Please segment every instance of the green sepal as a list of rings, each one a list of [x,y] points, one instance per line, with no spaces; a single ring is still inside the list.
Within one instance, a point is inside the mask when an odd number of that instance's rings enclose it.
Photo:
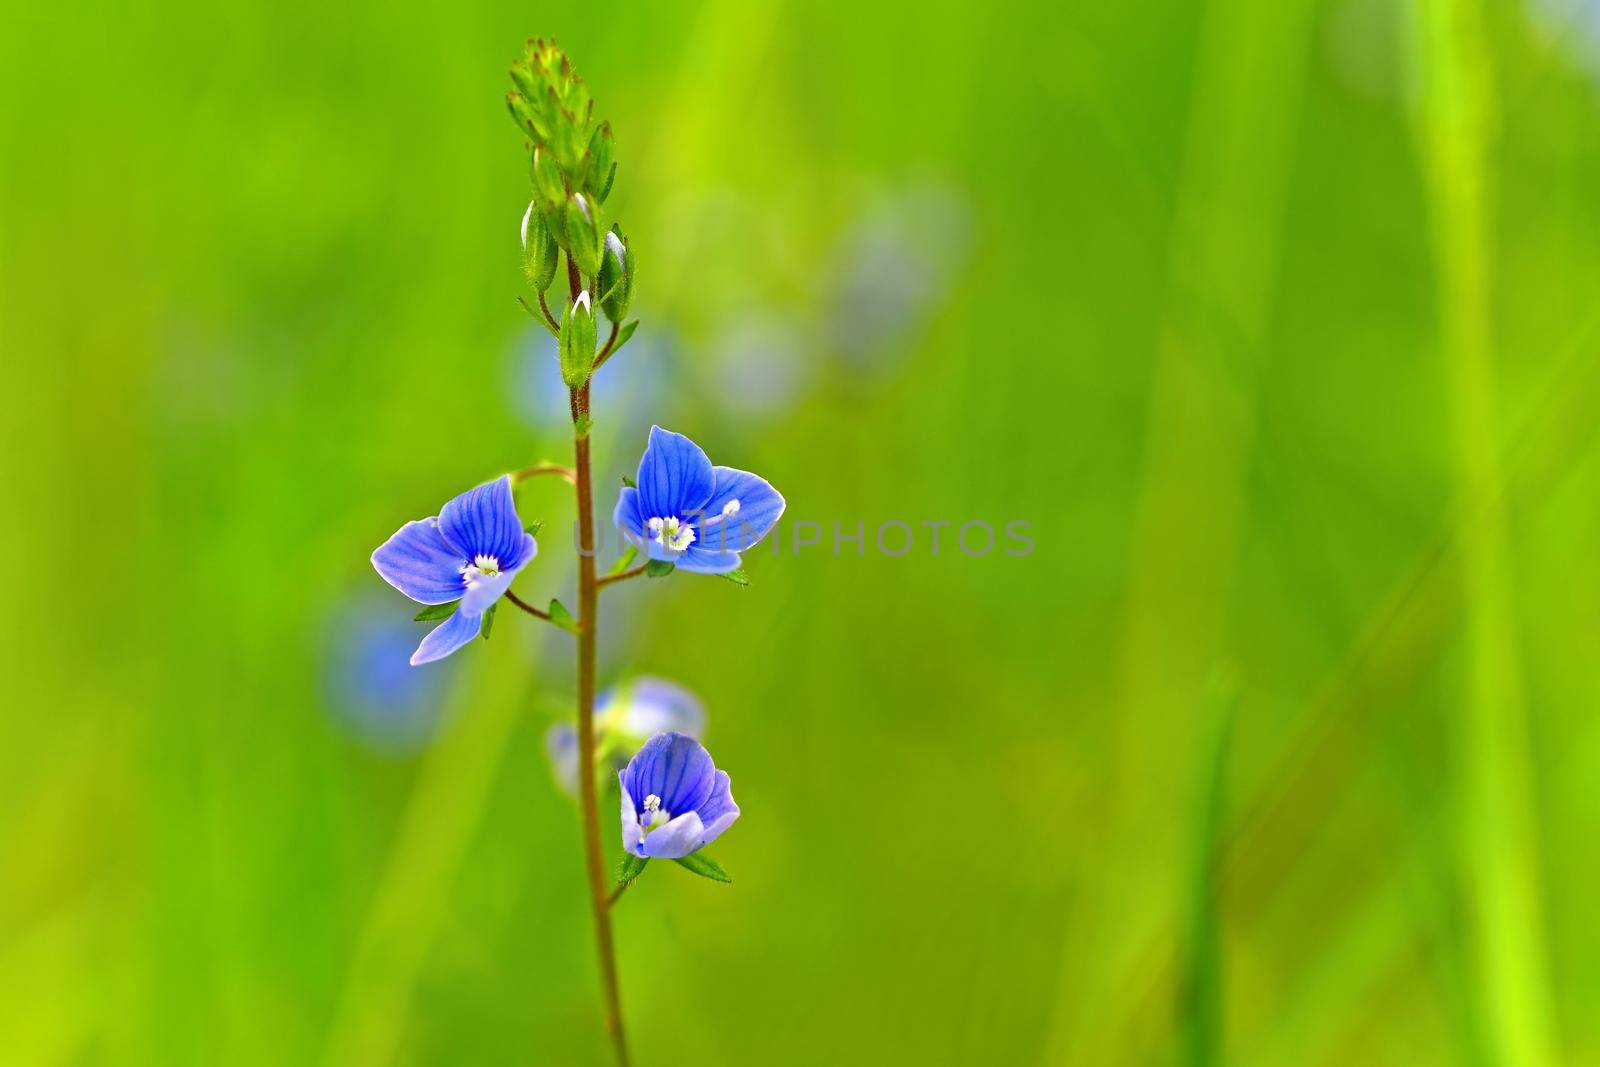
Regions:
[[[584,278],[594,278],[600,269],[606,229],[603,224],[599,203],[576,192],[565,204],[564,219],[568,251]]]
[[[599,302],[608,319],[614,323],[624,322],[630,306],[635,286],[636,269],[633,245],[615,225],[607,236],[614,236],[623,249],[621,258],[609,245],[603,249],[598,290],[602,294]]]
[[[558,353],[563,381],[572,390],[582,386],[592,371],[596,354],[596,329],[594,316],[588,293],[584,292],[565,312],[558,347]]]
[[[601,186],[597,192],[597,198],[602,204],[606,201],[613,186],[617,168],[617,164],[613,161]]]
[[[482,622],[479,636],[485,641],[489,639],[491,633],[498,604],[497,602],[485,610],[482,616]]]
[[[637,556],[637,546],[629,545],[613,564],[608,573],[614,575],[626,570]]]
[[[549,603],[548,610],[551,622],[561,628],[575,634],[580,633],[580,627],[569,611],[558,599],[552,598]]]
[[[741,567],[721,574],[720,577],[742,587],[748,587],[750,584],[750,580],[746,572]]]
[[[426,606],[413,617],[413,621],[421,622],[426,621],[432,621],[445,618],[453,614],[459,604],[459,600],[442,604]]]
[[[617,888],[619,889],[631,883],[641,875],[649,861],[647,857],[642,857],[629,853],[625,853],[618,869],[617,880]]]
[[[639,320],[633,320],[622,327],[608,357],[613,356],[624,346],[633,335],[639,324]]]
[[[637,488],[635,481],[627,475],[623,475],[621,479],[623,486],[630,487]]]
[[[555,276],[558,258],[558,247],[550,231],[543,212],[536,201],[530,203],[524,218],[521,230],[524,259],[524,272],[529,283],[536,292],[542,293],[549,289]]]
[[[544,524],[542,520],[536,520],[536,521],[526,524],[524,528],[526,533],[536,538],[541,530]]]
[[[647,577],[653,578],[669,576],[675,569],[675,564],[669,561],[652,559],[646,565],[645,573]]]
[[[723,883],[731,883],[732,879],[720,865],[703,852],[694,852],[687,856],[675,859],[676,863],[697,875]]]

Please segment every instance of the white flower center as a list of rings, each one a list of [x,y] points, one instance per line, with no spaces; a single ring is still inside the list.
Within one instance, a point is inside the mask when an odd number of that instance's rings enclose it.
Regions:
[[[696,540],[696,533],[692,526],[676,517],[653,517],[648,520],[647,526],[653,540],[672,552],[683,552]]]
[[[644,799],[644,818],[641,825],[643,830],[646,834],[669,821],[671,817],[669,813],[661,809],[661,802],[659,796],[655,794],[650,794]]]
[[[481,554],[474,557],[473,562],[459,569],[462,575],[463,583],[469,588],[474,588],[481,580],[496,577],[500,574],[499,562],[495,556]]]

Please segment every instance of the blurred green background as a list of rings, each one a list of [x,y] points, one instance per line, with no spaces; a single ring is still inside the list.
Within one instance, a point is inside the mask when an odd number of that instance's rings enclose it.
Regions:
[[[772,479],[790,500],[780,553],[751,556],[752,589],[686,575],[606,593],[603,682],[648,670],[696,689],[745,814],[716,848],[731,889],[653,867],[617,911],[624,996],[639,1063],[1600,1064],[1600,670],[1600,366],[1600,12],[1590,0],[1154,0],[1141,4],[640,3],[636,5],[92,2],[5,5],[0,31],[0,478],[11,606],[0,625],[0,1062],[11,1064],[571,1064],[604,1062],[574,806],[553,784],[542,737],[572,703],[571,641],[515,616],[440,668],[409,674],[402,661],[423,630],[366,561],[388,533],[480,479],[569,449],[548,342],[516,306],[526,164],[501,100],[523,38],[552,32],[570,51],[618,135],[615,212],[641,252],[640,332],[596,388],[602,514],[655,420]],[[519,502],[551,525],[519,591],[572,598],[566,493],[535,484]],[[949,538],[964,521],[1031,522],[1032,556],[964,556]],[[892,519],[915,525],[914,550],[886,558],[870,533]],[[832,553],[832,524],[868,529],[867,552]],[[821,523],[823,545],[793,552],[791,519]]]

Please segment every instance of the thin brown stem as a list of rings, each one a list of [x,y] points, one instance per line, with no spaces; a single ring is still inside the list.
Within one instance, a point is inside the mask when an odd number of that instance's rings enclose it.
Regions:
[[[620,898],[627,889],[633,882],[631,880],[621,883],[612,891],[608,900],[608,907],[614,908]]]
[[[591,374],[599,369],[610,356],[614,349],[619,334],[620,326],[617,322],[612,322],[607,341],[598,354],[591,370]]]
[[[548,622],[553,622],[551,615],[547,612],[531,605],[521,599],[513,592],[508,589],[504,595],[506,599],[526,613]]]
[[[556,464],[538,464],[513,472],[511,476],[513,483],[517,483],[532,477],[543,475],[552,475],[560,477],[570,484],[576,485],[576,476],[574,471],[568,467]]]
[[[559,335],[560,327],[558,320],[555,318],[548,305],[545,293],[541,292],[538,298],[540,308],[543,313],[546,322],[550,325],[551,329]]]
[[[636,567],[600,578],[597,583],[598,587],[603,588],[609,585],[637,577],[644,574],[649,565],[648,561]]]

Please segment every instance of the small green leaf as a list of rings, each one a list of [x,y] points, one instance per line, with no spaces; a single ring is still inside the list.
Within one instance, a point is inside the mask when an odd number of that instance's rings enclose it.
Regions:
[[[632,320],[622,327],[608,357],[613,356],[627,343],[635,331],[639,324],[639,320]]]
[[[632,564],[637,555],[637,548],[630,544],[608,571],[611,576],[620,573]]]
[[[699,876],[725,883],[731,883],[732,879],[718,863],[702,852],[695,852],[674,861]]]
[[[580,627],[567,608],[557,599],[551,598],[548,609],[552,623],[574,634],[579,633]]]
[[[454,613],[459,601],[453,601],[448,603],[428,606],[419,611],[414,617],[414,622],[431,621],[445,618]]]
[[[526,524],[524,528],[527,534],[537,537],[544,524],[542,520],[536,520],[536,521]]]
[[[648,863],[648,859],[627,852],[623,858],[618,870],[617,881],[617,889],[629,884],[640,876]]]
[[[623,486],[636,488],[636,484],[633,479],[623,474],[622,479]]]
[[[741,568],[736,568],[734,570],[720,574],[720,577],[742,587],[748,587],[750,583],[747,573]]]
[[[493,604],[483,613],[480,636],[484,640],[488,640],[491,633],[498,604]]]
[[[671,562],[662,560],[652,560],[647,563],[645,573],[647,577],[654,578],[670,575],[675,569],[675,564]]]

